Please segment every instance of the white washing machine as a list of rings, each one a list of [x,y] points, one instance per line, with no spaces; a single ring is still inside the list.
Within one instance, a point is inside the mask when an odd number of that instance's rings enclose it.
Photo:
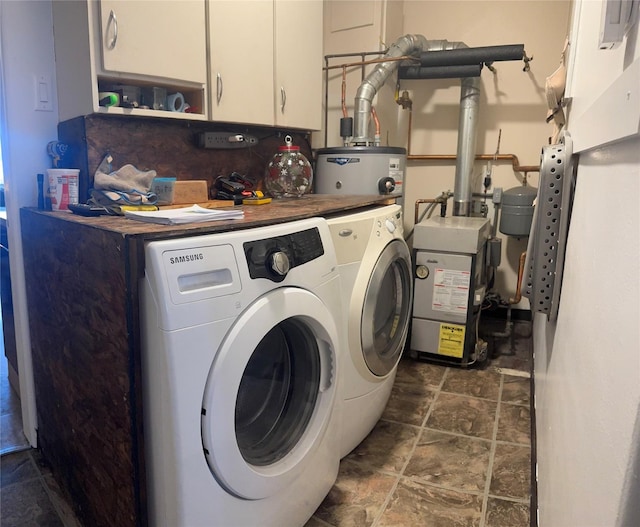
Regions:
[[[348,345],[341,357],[342,436],[339,456],[344,457],[356,447],[372,430],[382,414],[389,398],[407,335],[412,302],[412,269],[410,252],[403,236],[402,208],[398,205],[389,205],[358,213],[328,219],[338,261],[344,306],[343,321]]]
[[[174,527],[284,526],[299,527],[309,519],[336,481],[339,464],[338,350],[341,338],[336,319],[341,312],[340,284],[335,254],[326,220],[316,218],[267,227],[194,237],[148,242],[145,249],[146,269],[142,287],[144,438],[145,442],[150,525]]]

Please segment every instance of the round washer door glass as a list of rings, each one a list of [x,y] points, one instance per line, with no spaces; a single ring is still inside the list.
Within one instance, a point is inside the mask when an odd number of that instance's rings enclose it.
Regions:
[[[372,373],[378,376],[385,376],[396,366],[401,354],[407,335],[412,300],[411,277],[411,262],[409,250],[404,240],[396,239],[389,243],[382,252],[375,265],[365,294],[361,325],[361,340],[365,362]]]
[[[289,318],[276,325],[261,340],[246,366],[237,395],[235,410],[235,431],[240,452],[247,462],[257,466],[269,465],[284,457],[299,442],[313,414],[319,391],[320,367],[320,355],[315,337],[306,325],[296,318]]]
[[[235,322],[226,335],[216,354],[207,379],[201,410],[201,427],[203,452],[212,475],[230,493],[245,499],[262,499],[277,493],[291,485],[310,465],[319,442],[324,440],[333,414],[336,397],[336,349],[339,339],[335,320],[325,304],[314,293],[298,288],[284,287],[269,292],[252,303]]]

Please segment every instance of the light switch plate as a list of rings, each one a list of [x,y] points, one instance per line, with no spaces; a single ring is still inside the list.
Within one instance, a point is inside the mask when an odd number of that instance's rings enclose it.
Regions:
[[[35,111],[53,111],[52,88],[51,76],[42,74],[34,76],[35,94]]]

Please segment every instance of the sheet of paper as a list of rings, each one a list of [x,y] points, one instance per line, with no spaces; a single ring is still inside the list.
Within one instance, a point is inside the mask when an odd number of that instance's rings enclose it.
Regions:
[[[182,208],[151,211],[125,211],[125,217],[133,220],[170,225],[189,223],[194,223],[234,219],[242,219],[245,213],[240,209],[208,209],[195,204],[191,206]]]

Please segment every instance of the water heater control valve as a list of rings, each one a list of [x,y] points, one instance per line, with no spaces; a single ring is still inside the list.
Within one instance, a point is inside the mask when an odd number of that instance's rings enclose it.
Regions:
[[[395,189],[395,181],[392,177],[388,177],[381,178],[378,183],[378,188],[381,194],[388,194],[392,193]]]

